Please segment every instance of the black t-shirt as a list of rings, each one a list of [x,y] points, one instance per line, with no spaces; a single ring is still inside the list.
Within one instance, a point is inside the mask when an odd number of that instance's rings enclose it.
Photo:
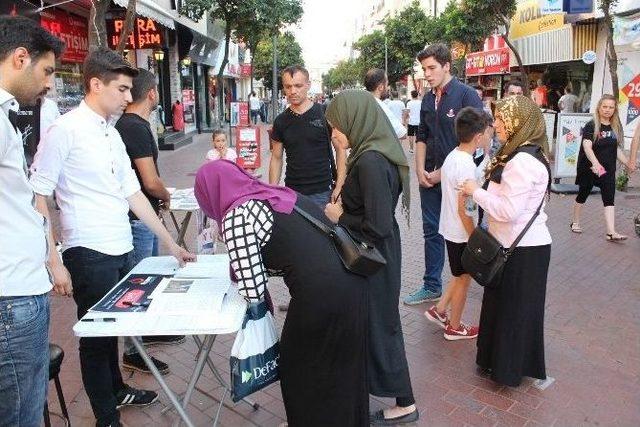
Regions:
[[[275,118],[272,134],[272,140],[282,143],[286,153],[287,163],[285,175],[285,186],[305,195],[320,193],[330,190],[332,179],[330,155],[331,156],[330,140],[326,120],[323,113],[322,108],[319,104],[314,103],[310,109],[302,114],[297,114],[288,108]]]
[[[148,121],[136,114],[128,113],[124,113],[114,126],[119,132],[124,143],[128,154],[131,160],[131,164],[139,181],[143,194],[147,197],[154,210],[158,213],[160,200],[152,196],[146,192],[138,168],[133,160],[148,157],[152,157],[158,174],[157,160],[158,156],[158,150]],[[138,218],[130,210],[129,215],[130,219],[134,220]]]
[[[582,140],[590,140],[593,142],[592,147],[594,153],[601,165],[605,168],[606,172],[599,180],[615,179],[618,142],[617,137],[612,129],[610,125],[601,124],[598,135],[594,135],[594,131],[595,125],[593,121],[589,121],[584,127],[582,133]],[[579,151],[577,167],[577,176],[576,180],[579,185],[582,179],[590,180],[597,180],[597,176],[591,171],[591,163],[587,157],[581,143]]]

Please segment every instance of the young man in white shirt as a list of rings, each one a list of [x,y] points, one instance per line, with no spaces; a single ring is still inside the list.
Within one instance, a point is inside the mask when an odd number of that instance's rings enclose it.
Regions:
[[[420,113],[422,101],[418,99],[419,93],[414,89],[411,93],[411,100],[407,104],[407,109],[409,110],[408,127],[409,152],[412,153],[414,152],[414,148],[416,136],[420,122]]]
[[[467,207],[467,199],[458,189],[459,185],[467,179],[476,180],[476,167],[473,156],[478,147],[487,150],[492,136],[492,129],[489,125],[490,117],[484,111],[465,106],[457,115],[455,121],[455,132],[460,144],[448,154],[441,168],[442,204],[439,226],[439,233],[444,237],[452,276],[451,280],[437,305],[431,306],[424,314],[431,321],[444,328],[444,338],[449,341],[476,338],[478,334],[478,326],[466,326],[461,321],[471,277],[464,269],[461,259],[468,240],[475,227],[475,222]],[[450,317],[446,312],[450,307],[451,311]]]
[[[384,70],[375,68],[368,71],[365,77],[365,86],[366,90],[373,94],[385,114],[388,118],[397,137],[401,139],[407,135],[407,130],[402,123],[402,121],[392,112],[387,104],[381,100],[382,95],[388,91],[388,81],[387,76]]]
[[[176,244],[159,220],[146,197],[142,193],[119,133],[113,126],[113,117],[121,114],[131,100],[132,78],[138,73],[119,53],[100,47],[88,55],[82,68],[86,95],[79,107],[60,117],[43,136],[32,167],[31,183],[37,195],[44,214],[48,215],[45,200],[55,189],[60,212],[64,264],[70,272],[74,288],[74,299],[78,307],[77,313],[79,319],[134,267],[132,236],[128,216],[129,209],[154,232],[181,264],[196,258]],[[154,391],[137,390],[124,384],[120,370],[117,337],[80,338],[80,359],[82,379],[99,427],[120,426],[118,408],[127,405],[144,405],[152,403],[158,398]]]
[[[41,423],[47,388],[49,368],[49,306],[48,293],[52,288],[61,295],[71,295],[71,280],[57,253],[45,218],[37,212],[34,202],[34,195],[28,180],[22,137],[17,128],[17,113],[20,104],[33,105],[51,87],[55,66],[55,58],[61,54],[64,44],[29,18],[0,16],[0,198],[2,209],[0,216],[0,328],[2,334],[0,349],[0,426],[37,426]]]

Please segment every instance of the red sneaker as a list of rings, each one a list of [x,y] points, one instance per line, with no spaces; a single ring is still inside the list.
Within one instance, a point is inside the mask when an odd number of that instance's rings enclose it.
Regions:
[[[423,314],[432,322],[437,324],[443,328],[446,328],[448,323],[448,318],[446,312],[442,314],[438,313],[437,309],[435,305],[433,305]]]
[[[462,323],[461,322],[459,328],[456,329],[452,328],[450,324],[447,324],[444,333],[444,338],[450,341],[466,339],[472,339],[477,338],[480,329],[476,326],[467,326]]]

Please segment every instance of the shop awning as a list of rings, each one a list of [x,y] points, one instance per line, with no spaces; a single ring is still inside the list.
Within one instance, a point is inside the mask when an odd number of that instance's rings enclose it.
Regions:
[[[143,16],[151,19],[170,29],[175,29],[174,17],[171,13],[155,3],[151,0],[137,0],[136,7],[136,13]],[[128,0],[112,0],[118,5],[127,9],[128,4]]]
[[[193,31],[193,38],[189,54],[189,56],[194,62],[211,66],[215,66],[216,64],[217,53],[216,49],[220,43],[214,40]]]
[[[513,40],[513,44],[520,54],[524,65],[530,65],[554,63],[570,61],[574,60],[573,49],[572,28],[572,24],[567,24],[560,28]],[[513,56],[511,59],[511,65],[516,65],[517,62]]]

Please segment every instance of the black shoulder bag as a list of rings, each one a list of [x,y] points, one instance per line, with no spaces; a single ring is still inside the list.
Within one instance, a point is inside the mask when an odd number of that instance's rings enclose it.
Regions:
[[[522,231],[517,237],[509,248],[505,249],[497,239],[479,225],[474,230],[470,236],[461,258],[462,265],[466,272],[470,274],[478,284],[485,287],[492,288],[496,288],[500,283],[500,279],[506,262],[539,214],[544,202],[545,193],[536,211]]]
[[[347,270],[353,273],[363,276],[369,276],[374,274],[382,267],[386,265],[386,261],[380,252],[374,246],[367,243],[356,240],[346,228],[338,224],[331,227],[325,224],[297,206],[294,206],[295,211],[330,238],[333,242],[340,259]]]

